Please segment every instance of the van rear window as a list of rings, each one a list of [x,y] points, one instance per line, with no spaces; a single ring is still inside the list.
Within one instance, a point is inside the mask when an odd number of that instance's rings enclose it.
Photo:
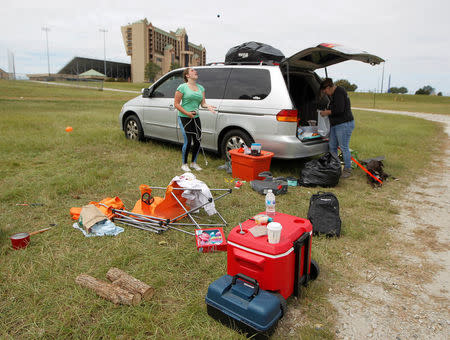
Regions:
[[[234,68],[232,71],[227,84],[224,99],[258,100],[262,100],[268,96],[271,90],[270,72],[268,70],[260,69],[252,69]]]

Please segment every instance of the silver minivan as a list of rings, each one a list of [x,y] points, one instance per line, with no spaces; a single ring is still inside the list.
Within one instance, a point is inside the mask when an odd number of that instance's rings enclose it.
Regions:
[[[274,157],[287,159],[309,157],[328,151],[328,139],[320,137],[303,141],[297,134],[298,126],[308,126],[308,120],[317,120],[317,109],[325,107],[327,99],[319,97],[320,77],[313,71],[347,60],[356,60],[375,65],[385,60],[363,51],[357,51],[333,44],[321,44],[317,46],[301,51],[279,63],[262,62],[253,64],[218,64],[196,67],[199,77],[197,82],[205,87],[207,103],[218,108],[216,114],[200,108],[199,114],[202,122],[202,135],[201,146],[227,157],[230,149],[241,147],[243,142],[249,145],[254,142],[261,143],[262,149],[274,152]],[[125,103],[119,115],[120,124],[127,138],[141,140],[147,137],[183,144],[183,136],[178,125],[177,112],[174,106],[174,95],[177,88],[183,81],[182,75],[183,69],[177,69],[166,74],[148,88],[144,89],[141,95]]]

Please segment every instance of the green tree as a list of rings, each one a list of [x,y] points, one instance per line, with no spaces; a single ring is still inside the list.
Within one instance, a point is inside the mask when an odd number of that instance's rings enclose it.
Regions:
[[[357,88],[358,86],[355,84],[351,84],[348,80],[344,79],[341,79],[336,81],[333,83],[337,86],[340,86],[344,88],[346,91],[350,92],[354,92]]]
[[[406,94],[408,91],[409,90],[405,87],[391,87],[389,91],[389,93],[398,94]]]
[[[171,64],[170,69],[170,70],[174,70],[180,68],[181,66],[181,65],[175,62]]]
[[[442,96],[443,95],[442,92],[438,92],[437,96]]]
[[[149,80],[150,82],[154,82],[155,80],[156,75],[161,71],[161,67],[158,65],[152,62],[149,62],[145,67],[145,78]]]
[[[421,88],[414,93],[417,95],[430,95],[434,93],[435,91],[435,89],[429,85],[428,85]]]

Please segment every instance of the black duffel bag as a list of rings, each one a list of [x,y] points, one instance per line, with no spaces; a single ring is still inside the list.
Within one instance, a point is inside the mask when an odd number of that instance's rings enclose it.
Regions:
[[[341,164],[339,158],[328,152],[319,158],[310,161],[306,163],[304,167],[300,173],[299,185],[303,186],[312,187],[318,186],[325,187],[333,187],[337,185],[339,181],[342,172],[341,168]]]
[[[334,236],[339,237],[341,229],[341,221],[339,211],[339,203],[337,198],[332,192],[319,192],[311,196],[309,208],[307,217],[310,221],[313,227],[313,234],[324,234],[330,237]]]
[[[225,63],[237,63],[269,61],[274,61],[279,62],[285,58],[285,57],[281,51],[269,45],[263,43],[251,41],[252,42],[246,42],[237,46],[230,48],[225,57]]]

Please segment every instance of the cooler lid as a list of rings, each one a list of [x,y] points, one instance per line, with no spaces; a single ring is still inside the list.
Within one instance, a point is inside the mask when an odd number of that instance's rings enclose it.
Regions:
[[[244,250],[255,251],[263,255],[278,257],[287,256],[292,250],[293,246],[293,242],[297,240],[303,233],[312,231],[312,226],[309,220],[290,215],[277,212],[273,218],[274,222],[281,223],[282,227],[280,242],[276,244],[269,244],[267,236],[254,237],[248,230],[256,226],[255,221],[249,219],[241,224],[244,234],[240,234],[240,227],[238,226],[232,229],[229,234],[227,239],[229,244],[233,245],[234,244]]]

